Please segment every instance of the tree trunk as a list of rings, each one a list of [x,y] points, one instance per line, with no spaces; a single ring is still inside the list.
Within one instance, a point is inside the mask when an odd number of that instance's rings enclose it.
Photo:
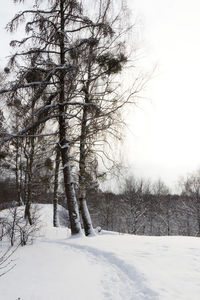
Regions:
[[[78,206],[75,193],[73,179],[72,179],[70,163],[69,150],[69,142],[66,137],[66,129],[65,110],[64,105],[61,104],[65,101],[65,69],[60,69],[60,91],[59,102],[60,102],[59,109],[59,136],[60,150],[62,162],[64,180],[64,184],[67,201],[68,205],[69,215],[71,227],[71,234],[74,235],[82,233],[79,214]],[[60,65],[63,66],[65,65],[65,46],[64,39],[65,25],[64,4],[65,0],[60,0],[60,59]]]
[[[18,153],[18,139],[17,142],[16,148],[15,163],[15,178],[16,186],[17,194],[17,198],[18,206],[21,206],[22,205],[21,194],[19,179],[19,168]]]
[[[86,200],[84,197],[80,197],[79,200],[80,206],[80,210],[83,223],[83,225],[86,237],[87,236],[94,236],[95,234],[92,224],[91,218],[89,212],[87,205]]]
[[[24,216],[27,221],[28,219],[29,224],[32,225],[33,225],[31,214],[30,210],[31,206],[31,204],[28,200],[25,205],[25,211]]]
[[[87,120],[88,110],[87,106],[83,106],[83,111],[81,127],[80,146],[79,171],[79,202],[81,215],[86,236],[91,236],[95,235],[94,229],[93,228],[91,219],[86,200],[86,184],[87,184],[85,176],[86,174],[86,150],[87,128]],[[87,79],[85,89],[85,104],[88,104],[90,99],[89,98],[89,93],[91,78],[91,66],[92,48],[90,48],[90,53],[88,61]]]
[[[63,171],[64,180],[64,184],[67,201],[68,206],[69,214],[71,229],[71,234],[73,235],[78,234],[82,232],[81,227],[79,213],[78,206],[75,193],[73,180],[72,178],[70,165],[69,154],[69,145],[65,135],[65,120],[60,110],[59,124],[60,142],[60,149],[62,161]],[[63,106],[60,106],[61,110],[63,109]]]
[[[81,128],[80,147],[79,171],[79,198],[80,210],[82,218],[84,229],[86,236],[90,236],[95,235],[94,229],[93,228],[91,219],[87,205],[86,200],[86,180],[85,176],[86,162],[86,132],[87,112],[85,106],[83,109],[83,115]]]
[[[56,158],[55,169],[54,184],[54,188],[53,205],[53,225],[54,227],[58,227],[59,226],[58,221],[58,209],[57,211],[58,203],[58,177],[60,161],[60,152],[58,147],[57,146],[56,153]]]
[[[35,151],[35,139],[34,137],[30,137],[30,148],[31,146],[30,153],[28,159],[28,173],[27,180],[28,178],[27,187],[27,197],[25,207],[25,220],[26,218],[31,226],[33,224],[30,210],[32,199],[33,182],[32,184],[33,176],[33,167]],[[30,134],[33,135],[35,134],[35,129],[31,130]]]

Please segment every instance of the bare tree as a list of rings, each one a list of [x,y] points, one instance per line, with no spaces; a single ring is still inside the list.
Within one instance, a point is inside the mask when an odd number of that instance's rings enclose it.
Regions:
[[[128,232],[132,234],[137,234],[138,230],[144,226],[145,220],[145,216],[147,208],[147,204],[144,200],[145,186],[145,182],[142,180],[137,180],[132,177],[130,177],[125,180],[124,190],[121,197],[122,197],[124,203],[125,211],[126,224]]]
[[[105,24],[102,28],[98,26],[91,27],[88,33],[88,43],[83,45],[81,51],[77,48],[72,50],[70,54],[74,64],[79,66],[79,70],[81,86],[79,97],[84,104],[77,117],[79,121],[80,130],[79,145],[79,201],[81,214],[86,235],[93,235],[94,233],[90,216],[88,210],[86,200],[87,191],[93,183],[98,181],[99,172],[98,167],[99,158],[113,161],[105,151],[105,144],[109,144],[109,140],[114,137],[120,138],[120,128],[123,122],[120,113],[122,109],[127,104],[133,103],[134,97],[139,91],[141,86],[134,86],[134,79],[132,90],[126,91],[120,88],[120,76],[128,62],[128,58],[126,52],[126,36],[130,29],[127,25],[122,28],[121,23],[125,17],[125,11],[123,7],[117,11],[113,11],[113,7],[114,1],[107,1],[96,1],[95,6],[95,11],[90,12],[94,23]],[[122,2],[118,1],[119,7]]]
[[[182,188],[182,196],[186,196],[186,198],[183,204],[184,208],[188,210],[191,215],[191,213],[195,214],[197,222],[197,227],[198,227],[197,231],[197,235],[200,235],[200,170],[197,170],[197,171],[189,175],[188,176],[187,178],[182,180],[180,184]]]

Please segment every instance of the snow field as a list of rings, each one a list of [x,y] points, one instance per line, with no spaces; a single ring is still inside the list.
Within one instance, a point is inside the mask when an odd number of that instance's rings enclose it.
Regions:
[[[20,247],[14,255],[16,267],[0,279],[1,293],[0,300],[17,300],[20,296],[20,300],[158,300],[200,300],[200,239],[188,237],[150,237],[126,235],[103,231],[101,235],[90,238],[82,237],[72,239],[68,228],[52,228],[52,205],[43,205],[40,211],[42,227],[38,236],[33,245]]]

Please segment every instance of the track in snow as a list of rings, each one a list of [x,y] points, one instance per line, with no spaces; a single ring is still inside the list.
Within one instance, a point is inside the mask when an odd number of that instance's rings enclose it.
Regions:
[[[79,239],[64,239],[62,235],[66,235],[66,231],[50,230],[33,245],[20,248],[15,255],[16,261],[16,267],[9,273],[1,278],[1,290],[2,300],[16,300],[19,296],[21,300],[124,300],[153,300],[157,299],[157,295],[145,286],[145,281],[139,273],[112,253],[96,249],[89,246],[84,246],[79,244]],[[95,237],[93,240],[95,244]]]
[[[73,244],[70,240],[69,242],[71,247],[83,253],[87,256],[87,260],[94,265],[98,265],[102,268],[104,273],[102,283],[104,290],[104,298],[100,299],[121,300],[154,300],[158,299],[158,295],[150,289],[145,285],[145,278],[136,269],[129,265],[121,259],[117,257],[114,253],[108,251],[98,250],[95,248],[89,246]]]

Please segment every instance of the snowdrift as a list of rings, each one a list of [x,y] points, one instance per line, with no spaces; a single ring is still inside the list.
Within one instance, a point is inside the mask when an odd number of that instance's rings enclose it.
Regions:
[[[144,299],[176,300],[182,299],[189,300],[198,300],[200,293],[200,239],[188,237],[149,237],[117,234],[106,232],[91,238],[71,238],[69,229],[65,227],[52,228],[52,216],[53,210],[52,205],[40,205],[40,217],[41,227],[33,244],[18,248],[12,257],[16,266],[9,272],[0,278],[1,293],[0,299],[5,300],[47,300],[136,300]],[[4,251],[5,244],[1,244],[1,251]]]

